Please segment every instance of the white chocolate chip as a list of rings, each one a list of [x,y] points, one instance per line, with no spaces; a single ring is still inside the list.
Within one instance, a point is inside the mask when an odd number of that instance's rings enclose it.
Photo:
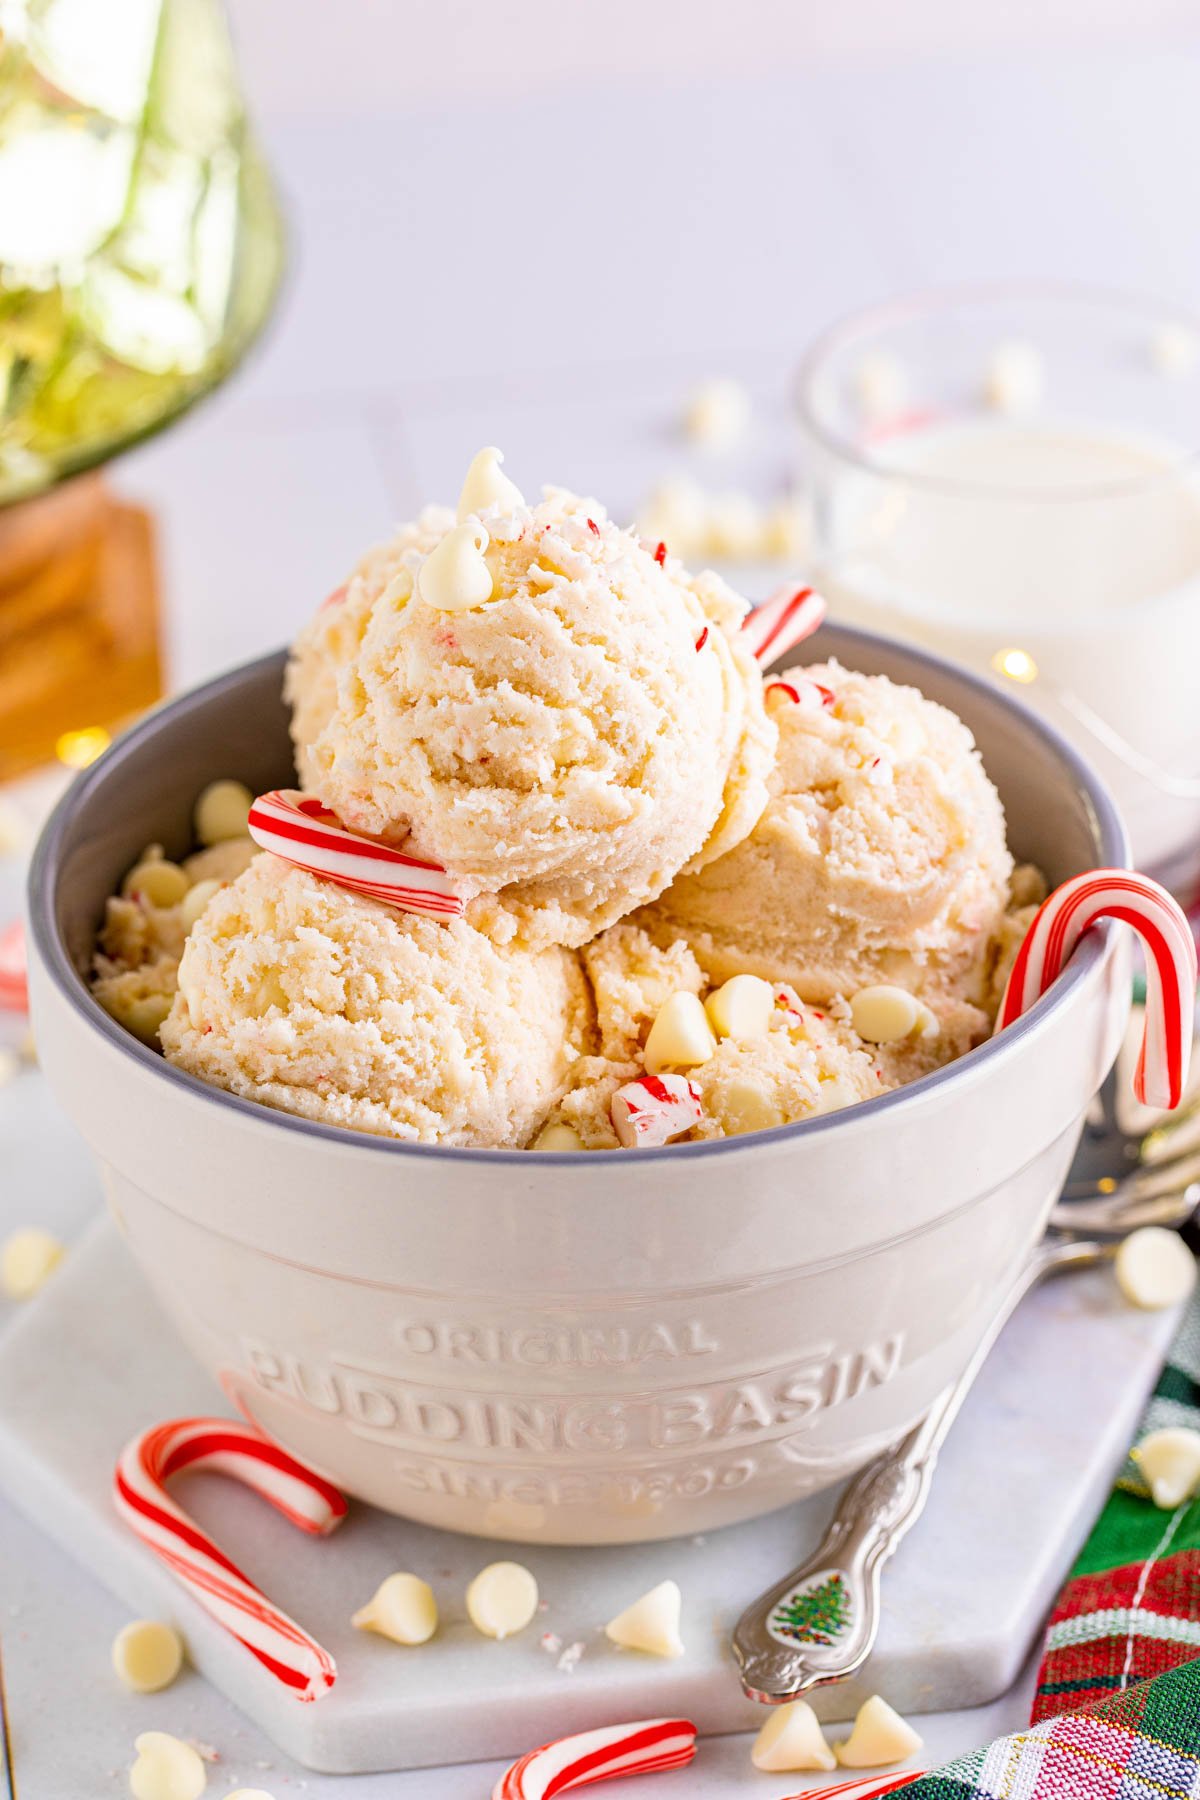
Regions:
[[[125,875],[121,890],[124,897],[138,899],[159,908],[169,908],[180,904],[189,889],[188,878],[184,870],[173,862],[159,859],[139,863]]]
[[[1179,324],[1166,324],[1157,329],[1151,338],[1150,349],[1151,362],[1158,373],[1177,379],[1191,374],[1200,362],[1200,340],[1194,332]]]
[[[460,523],[491,508],[515,509],[526,506],[519,488],[499,469],[505,458],[498,448],[489,446],[477,452],[469,466],[458,500],[457,519]]]
[[[196,883],[185,895],[180,907],[180,916],[186,932],[190,931],[204,912],[210,902],[225,884],[213,877]]]
[[[880,1696],[874,1695],[860,1707],[849,1739],[834,1746],[838,1764],[848,1768],[873,1768],[906,1760],[920,1749],[923,1741],[917,1732]]]
[[[812,547],[812,519],[808,503],[794,496],[773,503],[768,509],[764,520],[763,551],[768,557],[795,562],[803,562],[808,558]]]
[[[129,1787],[134,1800],[199,1800],[205,1789],[207,1776],[203,1760],[195,1748],[170,1734],[158,1730],[140,1734],[135,1741],[137,1757],[130,1771]]]
[[[837,1767],[837,1761],[825,1738],[812,1707],[802,1699],[774,1708],[757,1736],[751,1751],[751,1761],[756,1768],[765,1772],[830,1771]]]
[[[572,1126],[562,1120],[545,1125],[530,1148],[534,1151],[582,1151],[584,1147],[582,1140]]]
[[[883,348],[865,353],[854,372],[854,385],[860,409],[869,421],[878,422],[899,413],[908,401],[908,378],[904,363],[893,353]]]
[[[371,1631],[396,1643],[410,1646],[423,1644],[434,1635],[438,1624],[438,1609],[433,1591],[425,1581],[410,1573],[398,1572],[387,1577],[379,1587],[368,1604],[353,1614],[352,1623],[356,1628]]]
[[[453,526],[424,560],[418,574],[418,588],[423,599],[436,610],[453,612],[480,606],[492,596],[493,578],[484,556],[490,541],[489,535],[482,525],[474,522]]]
[[[750,396],[742,383],[731,378],[711,378],[697,388],[686,409],[685,426],[687,435],[693,442],[717,449],[729,448],[745,434],[751,415]]]
[[[109,1009],[115,1019],[142,1042],[152,1048],[159,1048],[158,1030],[171,1010],[172,1000],[170,995],[152,994],[141,996],[122,996],[109,1003]]]
[[[740,561],[754,561],[761,556],[764,537],[764,518],[762,510],[752,496],[743,492],[728,492],[712,496],[708,509],[704,548],[707,553],[717,557]]]
[[[707,500],[702,488],[684,476],[666,481],[653,491],[646,506],[639,516],[638,529],[653,545],[661,540],[665,542],[669,551],[684,559],[698,552],[707,532]]]
[[[1173,1510],[1200,1491],[1200,1432],[1186,1427],[1170,1427],[1150,1433],[1130,1452],[1157,1508]]]
[[[248,816],[254,798],[244,784],[236,780],[222,779],[210,783],[201,793],[196,803],[194,814],[195,833],[199,842],[206,847],[246,836],[248,832]]]
[[[169,1686],[179,1674],[183,1660],[183,1645],[178,1633],[169,1625],[155,1620],[135,1620],[123,1627],[113,1642],[111,1656],[114,1670],[125,1686],[138,1693],[158,1692]]]
[[[731,1038],[739,1042],[758,1040],[766,1036],[774,1007],[774,995],[770,984],[755,975],[741,974],[731,977],[709,995],[704,1004],[705,1011],[713,1030],[719,1038]]]
[[[537,1610],[538,1590],[535,1578],[527,1568],[515,1562],[497,1562],[486,1567],[476,1576],[467,1589],[466,1606],[470,1620],[481,1633],[494,1639],[503,1639],[527,1627]]]
[[[1038,351],[1029,343],[1014,341],[998,345],[989,359],[985,380],[985,396],[988,404],[997,410],[1010,414],[1030,411],[1042,400],[1044,385],[1043,361]]]
[[[709,1099],[709,1109],[730,1137],[779,1126],[785,1122],[784,1114],[772,1094],[748,1077],[739,1076],[723,1084]]]
[[[681,990],[670,995],[660,1008],[649,1033],[644,1052],[644,1066],[649,1074],[656,1075],[669,1067],[693,1067],[708,1061],[716,1051],[716,1041],[704,1007],[695,994]]]
[[[900,1040],[911,1034],[921,1020],[918,1001],[904,989],[887,983],[864,988],[854,995],[850,1003],[853,1027],[857,1034],[866,1041],[883,1044]]]
[[[673,1658],[683,1654],[684,1648],[680,1635],[681,1595],[678,1585],[672,1580],[665,1580],[642,1596],[605,1626],[605,1634],[615,1645],[666,1658]]]
[[[50,1233],[38,1227],[25,1227],[14,1232],[6,1239],[0,1252],[0,1284],[8,1296],[15,1300],[25,1300],[36,1294],[54,1270],[64,1255],[64,1245]]]
[[[1133,1231],[1117,1248],[1114,1265],[1117,1282],[1126,1299],[1133,1305],[1146,1310],[1159,1310],[1179,1304],[1189,1296],[1196,1284],[1197,1266],[1191,1251],[1175,1232],[1162,1227],[1150,1226]]]

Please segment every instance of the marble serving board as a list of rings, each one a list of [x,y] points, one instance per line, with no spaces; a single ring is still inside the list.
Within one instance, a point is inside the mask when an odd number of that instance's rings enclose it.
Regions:
[[[411,1768],[519,1753],[545,1738],[621,1719],[683,1713],[707,1735],[754,1727],[763,1711],[741,1696],[727,1637],[743,1605],[805,1554],[827,1522],[834,1495],[816,1496],[769,1517],[693,1539],[589,1550],[513,1548],[538,1576],[544,1608],[525,1634],[500,1644],[481,1638],[467,1622],[462,1597],[469,1578],[504,1547],[411,1524],[359,1505],[331,1539],[308,1540],[231,1480],[200,1474],[175,1483],[175,1493],[239,1564],[336,1656],[338,1684],[318,1703],[299,1704],[206,1615],[119,1522],[108,1499],[115,1456],[134,1431],[169,1417],[225,1410],[211,1383],[177,1343],[110,1222],[99,1221],[0,1345],[0,1486],[138,1614],[174,1620],[198,1669],[297,1761],[329,1773]],[[1122,1302],[1107,1269],[1061,1277],[1027,1299],[999,1343],[947,1445],[928,1509],[885,1574],[885,1617],[877,1650],[857,1680],[815,1697],[823,1718],[843,1720],[875,1689],[907,1713],[970,1706],[999,1696],[1014,1680],[1119,1462],[1172,1333],[1173,1317],[1136,1313]],[[393,1569],[416,1570],[435,1586],[443,1622],[437,1638],[415,1651],[352,1630],[349,1615]],[[610,1646],[599,1628],[625,1604],[668,1575],[683,1588],[685,1657],[658,1662]]]

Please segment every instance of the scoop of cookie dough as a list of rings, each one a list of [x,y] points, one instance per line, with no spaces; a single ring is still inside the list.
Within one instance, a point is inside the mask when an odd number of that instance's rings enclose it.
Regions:
[[[577,945],[663,890],[684,867],[700,867],[744,838],[764,805],[776,730],[765,714],[759,669],[737,635],[746,606],[713,574],[691,578],[676,560],[610,523],[598,503],[550,489],[536,505],[503,498],[462,521],[431,509],[374,558],[323,608],[295,645],[288,684],[300,778],[352,829],[396,843],[445,866],[472,907],[467,914],[497,940]]]
[[[985,1005],[1004,927],[1013,863],[1006,845],[1003,809],[966,726],[947,709],[884,677],[854,673],[832,662],[789,671],[767,698],[780,735],[768,804],[751,832],[732,852],[678,878],[647,916],[656,939],[684,936],[708,974],[718,980],[743,970],[790,983],[805,1000],[819,1003],[879,983],[896,983],[943,1012],[953,1003]]]
[[[443,922],[400,913],[263,854],[233,884],[216,895],[186,940],[179,968],[179,990],[160,1036],[169,1061],[217,1087],[310,1119],[407,1140],[520,1148],[528,1142],[567,1086],[573,1063],[590,1042],[592,1009],[576,956],[555,946],[536,951],[498,946],[461,919]]]

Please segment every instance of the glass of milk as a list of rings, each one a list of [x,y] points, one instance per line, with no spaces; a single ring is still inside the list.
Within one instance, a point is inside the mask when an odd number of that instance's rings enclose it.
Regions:
[[[1012,682],[1101,769],[1126,814],[1137,861],[1191,899],[1200,891],[1200,322],[1167,306],[1074,286],[1004,284],[936,292],[861,313],[832,329],[810,352],[802,368],[799,394],[813,498],[818,582],[836,618],[918,641],[1001,683]]]

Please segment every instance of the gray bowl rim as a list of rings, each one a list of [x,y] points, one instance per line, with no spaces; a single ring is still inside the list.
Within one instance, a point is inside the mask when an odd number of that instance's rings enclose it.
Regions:
[[[73,781],[54,808],[38,839],[27,882],[30,929],[40,961],[59,993],[81,1020],[137,1065],[190,1096],[236,1112],[248,1120],[368,1153],[509,1166],[528,1151],[411,1142],[312,1121],[215,1088],[172,1065],[122,1027],[98,1004],[76,968],[57,929],[55,905],[64,839],[113,768],[144,753],[168,716],[174,722],[260,671],[286,665],[286,647],[242,663],[161,703],[115,739],[111,746]],[[1012,1025],[958,1059],[909,1084],[840,1110],[745,1136],[637,1151],[638,1159],[695,1161],[746,1152],[756,1143],[775,1146],[849,1128],[920,1100],[935,1088],[949,1086],[1015,1052],[1047,1023],[1111,952],[1114,925],[1110,922],[1084,937],[1062,974],[1033,1006]],[[1046,753],[1071,773],[1092,809],[1103,859],[1099,867],[1131,867],[1128,837],[1117,807],[1101,778],[1067,740],[1028,707],[965,667],[901,640],[828,621],[843,643],[896,651],[1015,714],[1024,729],[1041,740]],[[557,1171],[578,1162],[578,1152],[538,1152],[538,1161]]]

